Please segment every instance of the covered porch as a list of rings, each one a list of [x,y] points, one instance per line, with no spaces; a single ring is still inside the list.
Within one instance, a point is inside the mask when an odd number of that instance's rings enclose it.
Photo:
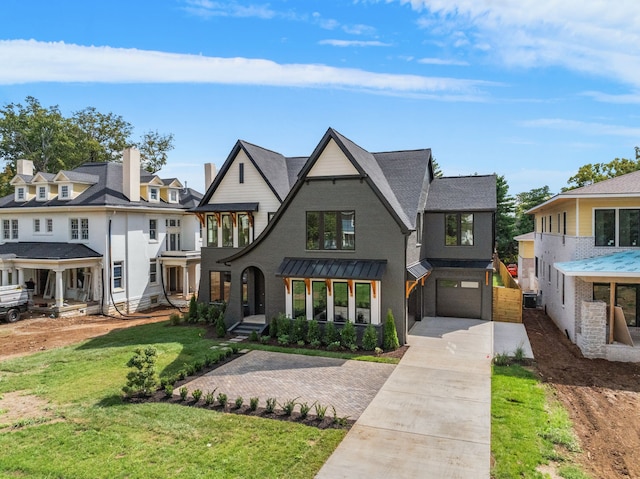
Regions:
[[[586,357],[598,357],[615,361],[640,362],[640,251],[627,251],[570,262],[555,263],[556,268],[566,276],[576,278],[576,307],[577,329],[576,342]]]
[[[50,315],[63,315],[86,314],[98,308],[102,290],[101,281],[102,255],[82,244],[56,243],[6,243],[0,246],[0,280],[2,285],[16,284],[26,287],[30,292],[30,311]]]
[[[173,302],[188,301],[193,295],[197,294],[200,277],[200,262],[201,258],[200,251],[164,251],[158,259],[161,265],[162,274],[161,278],[164,290]]]

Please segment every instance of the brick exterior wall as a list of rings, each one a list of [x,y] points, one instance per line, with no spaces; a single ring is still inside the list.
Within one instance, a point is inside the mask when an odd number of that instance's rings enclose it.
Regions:
[[[606,354],[606,303],[599,301],[582,301],[580,310],[582,319],[581,324],[581,333],[577,335],[577,344],[580,348],[584,356],[588,358],[604,358]]]

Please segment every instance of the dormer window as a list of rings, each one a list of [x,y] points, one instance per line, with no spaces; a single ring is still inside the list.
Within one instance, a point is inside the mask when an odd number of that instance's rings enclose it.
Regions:
[[[26,197],[25,188],[23,187],[17,187],[16,190],[16,201],[25,201]]]
[[[159,201],[159,189],[156,187],[150,187],[149,192],[149,201],[151,201],[155,202]]]
[[[38,201],[45,201],[47,198],[47,187],[45,186],[38,186],[37,189],[37,197]]]
[[[177,203],[178,201],[178,191],[173,189],[169,191],[169,201],[172,203]]]
[[[62,199],[69,199],[70,197],[70,192],[69,185],[61,185],[60,188],[59,198]]]

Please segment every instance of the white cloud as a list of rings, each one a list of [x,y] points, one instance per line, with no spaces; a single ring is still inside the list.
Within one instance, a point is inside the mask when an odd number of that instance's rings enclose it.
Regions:
[[[498,85],[492,82],[474,80],[371,72],[353,68],[341,68],[318,64],[280,64],[267,59],[225,58],[108,47],[104,46],[82,46],[60,42],[40,42],[33,40],[0,40],[0,84],[18,84],[42,82],[141,83],[200,83],[297,87],[323,87],[346,88],[383,93],[458,95],[461,100],[485,96],[481,88]]]
[[[391,44],[378,41],[371,41],[349,40],[326,39],[318,42],[321,45],[327,45],[339,47],[353,47],[351,46],[360,47],[371,47],[369,46],[378,47],[386,47],[391,46]]]
[[[360,24],[354,25],[346,25],[342,27],[342,28],[345,33],[356,35],[373,35],[376,33],[376,29],[371,26]]]
[[[636,138],[640,137],[640,128],[618,125],[594,122],[588,122],[556,118],[542,118],[540,119],[530,120],[520,123],[526,127],[548,128],[557,130],[574,131],[580,132],[586,135],[601,135],[618,136]]]
[[[267,5],[247,5],[249,6],[240,5],[234,2],[220,2],[208,0],[187,0],[185,10],[193,15],[206,18],[213,17],[238,17],[243,18],[252,17],[264,19],[271,19],[279,14],[273,10]]]
[[[640,92],[636,92],[627,94],[609,94],[601,92],[593,91],[587,91],[582,93],[584,95],[593,98],[594,100],[606,103],[625,104],[636,104],[640,103]]]
[[[508,65],[528,68],[550,66],[560,66],[572,70],[610,78],[640,88],[640,3],[636,0],[617,0],[613,2],[602,0],[530,0],[508,1],[482,0],[396,0],[403,4],[409,4],[422,15],[418,20],[419,26],[426,27],[435,24],[441,25],[443,35],[451,34],[451,42],[465,47],[464,39],[452,33],[460,31],[467,31],[467,39],[482,49],[491,51],[500,61]]]
[[[430,58],[423,58],[416,61],[421,64],[440,65],[465,66],[469,66],[469,63],[465,61],[455,60],[450,59]]]

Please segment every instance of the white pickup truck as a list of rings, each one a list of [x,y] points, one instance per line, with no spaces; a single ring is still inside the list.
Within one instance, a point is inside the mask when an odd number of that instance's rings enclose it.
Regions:
[[[28,290],[19,285],[9,285],[7,286],[0,286],[0,319],[4,319],[7,322],[12,323],[20,319],[21,313],[26,312],[28,308],[29,298]]]

